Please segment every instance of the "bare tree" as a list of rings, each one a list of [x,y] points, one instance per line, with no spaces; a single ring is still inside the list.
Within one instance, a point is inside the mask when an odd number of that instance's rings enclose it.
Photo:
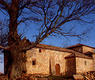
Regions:
[[[7,46],[8,40],[8,29],[1,21],[0,24],[0,45],[4,47]]]
[[[80,34],[72,34],[72,31],[65,31],[64,28],[64,24],[71,21],[75,20],[82,21],[86,21],[83,18],[83,16],[88,15],[95,12],[95,4],[94,0],[0,0],[0,8],[2,12],[6,15],[8,15],[9,22],[8,29],[9,27],[8,40],[8,47],[10,59],[9,62],[10,63],[7,71],[9,75],[8,77],[10,78],[17,77],[19,74],[19,77],[22,73],[23,72],[21,68],[22,68],[21,62],[23,62],[23,60],[21,56],[21,53],[23,53],[28,49],[32,48],[33,47],[37,47],[35,46],[44,40],[44,39],[51,35],[60,34],[63,36],[78,36],[78,37],[83,34],[85,34],[85,32],[84,32]],[[18,26],[20,23],[24,23],[31,20],[36,22],[40,22],[41,23],[39,33],[36,37],[36,39],[34,43],[32,44],[24,38],[23,40],[22,40],[20,35],[18,35],[17,30]],[[15,72],[12,71],[14,71],[13,68],[15,68]]]

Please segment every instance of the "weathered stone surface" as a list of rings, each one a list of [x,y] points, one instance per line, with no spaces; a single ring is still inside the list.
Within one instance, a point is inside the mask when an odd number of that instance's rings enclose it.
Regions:
[[[61,48],[55,47],[45,45],[43,46],[42,44],[43,47],[32,48],[32,49],[26,51],[26,54],[21,54],[21,57],[18,57],[22,60],[19,61],[19,65],[21,65],[21,69],[24,69],[22,70],[23,72],[21,73],[32,74],[32,76],[41,77],[41,78],[46,76],[52,75],[57,76],[72,76],[73,74],[82,73],[95,70],[95,57],[94,48],[88,47],[89,46],[74,47],[73,50]],[[85,53],[90,51],[92,53],[91,56],[87,56]],[[15,67],[14,70],[16,71]],[[76,52],[77,51],[79,52]],[[82,53],[79,53],[80,52]]]
[[[28,53],[26,53],[27,59],[26,66],[27,70],[27,74],[39,74],[50,75],[51,72],[52,75],[56,75],[56,65],[57,63],[60,67],[59,66],[60,70],[59,72],[60,74],[61,75],[65,75],[66,62],[65,57],[71,54],[72,53],[58,51],[52,50],[47,50],[49,49],[43,50],[42,48],[42,52],[39,52],[39,48],[36,48],[32,49],[26,52]],[[34,64],[33,66],[32,62],[35,58],[36,62],[35,66]]]
[[[8,76],[6,75],[1,74],[0,76],[0,80],[8,80]]]
[[[91,71],[81,74],[84,76],[85,80],[95,80],[95,71]]]
[[[85,53],[89,51],[92,52],[94,52],[94,48],[89,47],[85,46],[81,47],[83,48],[83,53]]]
[[[73,79],[78,80],[83,80],[85,78],[81,75],[77,74],[72,76],[75,78]]]
[[[65,74],[66,76],[70,75],[68,76],[73,76],[73,74],[76,74],[76,59],[77,58],[74,57],[66,59],[66,63]]]
[[[26,53],[27,60],[26,61],[26,68],[27,72],[25,73],[29,74],[46,75],[67,75],[68,73],[68,76],[72,76],[73,74],[86,72],[91,71],[95,70],[94,69],[93,66],[94,68],[93,59],[91,58],[82,57],[81,58],[81,53],[77,53],[80,54],[80,56],[77,56],[66,59],[64,58],[72,54],[72,52],[60,51],[53,49],[55,50],[51,49],[52,50],[48,49],[38,48],[33,48],[29,50]],[[81,49],[85,52],[89,51],[93,51],[93,49],[88,48],[90,47],[83,47],[85,46],[81,47],[84,49]],[[85,56],[84,53],[83,55]],[[57,65],[59,66],[56,66]]]
[[[82,73],[90,71],[93,71],[93,60],[91,59],[80,58],[76,58],[76,73]]]

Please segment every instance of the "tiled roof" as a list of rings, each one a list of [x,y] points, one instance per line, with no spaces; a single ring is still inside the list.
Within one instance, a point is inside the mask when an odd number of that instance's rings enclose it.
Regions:
[[[93,58],[88,56],[81,53],[72,53],[72,54],[64,58],[66,58],[66,59],[74,57],[84,58],[89,59],[93,59]]]
[[[39,48],[52,50],[58,51],[67,52],[74,53],[75,51],[69,49],[58,47],[53,46],[49,45],[41,44],[39,44],[35,47]]]
[[[94,53],[89,51],[84,53],[82,54],[94,54]]]
[[[78,47],[84,46],[88,47],[93,48],[95,49],[95,47],[87,46],[89,45],[79,44],[75,44],[77,45],[73,45],[66,48],[68,49]]]
[[[39,44],[35,47],[40,48],[47,49],[59,51],[73,53],[71,55],[67,56],[67,58],[72,57],[78,57],[83,58],[92,59],[92,57],[87,56],[84,54],[77,52],[76,51],[64,48],[52,46],[43,44]]]

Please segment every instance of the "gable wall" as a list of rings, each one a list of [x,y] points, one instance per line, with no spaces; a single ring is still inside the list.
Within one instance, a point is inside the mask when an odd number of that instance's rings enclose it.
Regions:
[[[26,55],[27,55],[26,69],[27,69],[27,72],[28,74],[43,74],[44,73],[44,74],[48,74],[49,73],[49,69],[48,68],[49,68],[49,65],[48,65],[49,64],[49,56],[47,56],[47,54],[38,53],[39,52],[38,49],[33,48],[33,49],[27,51]],[[35,65],[32,65],[32,62],[33,60],[36,60],[36,64]],[[38,53],[38,54],[37,53]],[[45,56],[45,57],[44,57]],[[44,63],[44,64],[43,64]]]
[[[92,52],[94,52],[94,49],[90,47],[85,46],[81,47],[83,48],[83,53],[85,53],[89,51]]]
[[[94,72],[95,70],[95,54],[93,54],[93,60]]]
[[[26,66],[28,75],[29,74],[42,74],[49,75],[51,73],[54,75],[56,75],[56,72],[55,65],[58,64],[60,65],[60,74],[62,75],[66,74],[65,73],[66,64],[65,66],[66,62],[65,57],[71,54],[72,53],[64,52],[57,51],[53,50],[44,49],[43,48],[41,53],[39,52],[39,48],[34,48],[32,49],[27,51],[26,56],[27,54],[27,59]],[[36,65],[32,65],[32,60],[35,59],[36,59]]]
[[[94,52],[95,49],[87,46],[78,46],[70,48],[67,49],[72,49],[73,50],[81,53],[85,53],[89,51],[92,52]]]
[[[88,59],[82,58],[77,57],[76,60],[76,73],[81,73],[91,71],[93,71],[94,67],[93,69],[93,60],[92,59]]]

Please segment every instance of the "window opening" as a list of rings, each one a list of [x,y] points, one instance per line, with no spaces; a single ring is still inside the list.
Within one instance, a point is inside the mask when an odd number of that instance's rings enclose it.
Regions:
[[[32,65],[36,65],[36,60],[32,60]]]

